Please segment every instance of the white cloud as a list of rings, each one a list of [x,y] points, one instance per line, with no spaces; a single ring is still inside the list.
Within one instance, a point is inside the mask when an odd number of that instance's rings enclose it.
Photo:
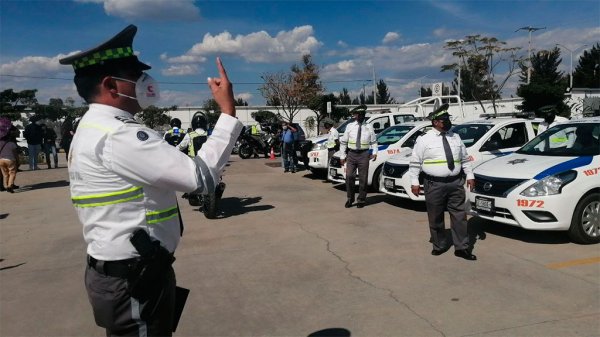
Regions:
[[[382,43],[386,44],[389,43],[396,41],[400,39],[400,34],[399,34],[395,32],[387,32],[382,41]]]
[[[297,27],[290,31],[282,31],[273,37],[264,31],[254,32],[247,35],[238,35],[233,38],[232,34],[226,31],[216,35],[208,33],[204,35],[202,42],[197,43],[186,53],[180,56],[167,58],[167,61],[171,63],[191,63],[206,62],[206,55],[221,54],[234,54],[239,56],[249,62],[261,63],[297,61],[304,54],[310,54],[318,49],[322,44],[312,35],[314,34],[312,26]]]
[[[191,21],[200,19],[200,9],[194,5],[194,0],[179,0],[175,1],[171,0],[76,0],[80,2],[99,3],[103,3],[104,9],[107,15],[123,18],[129,20],[139,19],[144,20],[155,20],[168,21],[172,20],[183,21]]]
[[[195,64],[186,64],[184,65],[172,65],[167,68],[162,70],[161,73],[166,76],[176,76],[191,75],[200,74],[200,68]]]
[[[340,39],[337,43],[338,46],[342,48],[347,48],[348,46],[349,45],[345,42],[341,40]]]
[[[236,97],[236,99],[238,99],[240,98],[247,102],[253,98],[255,96],[250,93],[246,92],[242,93],[239,93],[235,95]]]
[[[67,55],[60,54],[54,57],[32,56],[27,56],[18,60],[0,65],[0,74],[6,74],[22,76],[48,76],[55,75],[62,72],[72,72],[72,66],[67,66],[59,64],[59,59],[66,57]],[[77,52],[73,52],[72,54]]]

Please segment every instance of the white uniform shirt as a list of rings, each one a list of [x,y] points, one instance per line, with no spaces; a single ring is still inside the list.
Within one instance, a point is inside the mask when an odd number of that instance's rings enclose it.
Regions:
[[[538,129],[537,134],[539,134],[552,127],[556,125],[557,123],[557,121],[555,121],[549,124],[545,120],[538,125]]]
[[[455,164],[454,171],[449,169],[443,145],[443,140],[440,131],[433,129],[425,134],[417,138],[416,143],[413,149],[409,167],[409,173],[411,181],[411,185],[419,185],[419,175],[421,171],[431,176],[440,177],[456,176],[463,170],[468,179],[474,179],[474,177],[466,148],[459,135],[450,131],[446,134],[452,153]]]
[[[100,260],[120,260],[140,256],[128,240],[135,229],[144,228],[170,252],[174,252],[180,239],[180,226],[175,191],[191,192],[197,190],[205,193],[216,186],[219,181],[219,172],[224,168],[242,126],[238,120],[222,113],[215,127],[213,134],[193,160],[163,140],[155,131],[137,123],[128,112],[107,105],[90,104],[89,109],[81,120],[72,142],[69,155],[69,170],[71,197],[83,228],[84,239],[88,245],[86,253]]]
[[[375,132],[370,124],[364,123],[362,125],[361,135],[361,139],[357,140],[359,125],[356,121],[347,125],[345,132],[340,139],[340,153],[341,151],[340,159],[346,159],[346,148],[353,150],[357,150],[357,142],[360,141],[361,145],[361,149],[371,149],[373,155],[376,155],[378,150]]]
[[[336,140],[339,140],[339,132],[333,127],[331,127],[328,133],[328,137],[326,145],[328,149],[331,149],[335,147],[336,145]]]
[[[180,144],[178,146],[179,150],[183,151],[187,150],[188,147],[190,142],[190,132],[186,133]],[[198,135],[199,136],[208,136],[208,135],[207,131],[201,128],[198,128],[194,130]]]

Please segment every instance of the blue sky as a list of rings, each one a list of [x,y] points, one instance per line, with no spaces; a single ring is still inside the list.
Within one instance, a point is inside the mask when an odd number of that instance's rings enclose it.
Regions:
[[[265,104],[259,90],[263,74],[289,70],[292,64],[300,64],[302,54],[309,53],[320,68],[321,78],[328,92],[338,93],[345,86],[354,98],[366,87],[372,87],[373,70],[377,80],[383,79],[398,102],[418,97],[418,87],[452,80],[452,74],[440,72],[440,65],[457,62],[443,47],[444,42],[476,34],[495,37],[527,52],[529,37],[526,31],[515,32],[520,26],[547,27],[532,34],[532,50],[551,49],[558,43],[576,51],[573,55],[574,67],[582,50],[600,42],[600,1],[298,1],[203,1],[181,0],[48,0],[42,1],[0,0],[0,89],[38,89],[37,98],[43,104],[51,98],[79,98],[72,83],[73,68],[58,64],[58,59],[74,52],[88,49],[105,41],[129,24],[135,24],[139,28],[133,46],[140,59],[154,67],[148,72],[159,81],[162,95],[160,105],[198,106],[211,96],[205,83],[207,77],[217,75],[214,59],[220,55],[234,84],[234,92],[252,105]],[[512,94],[518,84],[516,76],[505,88],[505,96]],[[569,71],[570,53],[563,49],[563,71]]]

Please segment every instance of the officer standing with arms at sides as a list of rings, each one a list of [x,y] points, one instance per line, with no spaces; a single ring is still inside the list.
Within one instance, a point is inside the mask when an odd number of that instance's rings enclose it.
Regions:
[[[347,125],[345,132],[340,140],[341,162],[343,166],[346,162],[346,180],[347,200],[345,204],[345,208],[350,208],[354,202],[355,176],[358,168],[359,186],[359,194],[357,200],[357,208],[364,207],[366,200],[366,191],[368,175],[369,160],[376,160],[378,150],[375,132],[369,124],[364,124],[367,106],[361,105],[352,110],[355,121]],[[372,149],[372,155],[368,150]]]
[[[186,134],[186,132],[185,131],[181,129],[181,121],[177,118],[173,118],[170,122],[171,129],[166,132],[164,136],[164,140],[168,142],[169,144],[173,146],[177,146],[183,139]]]
[[[428,117],[432,122],[433,129],[418,138],[412,152],[409,168],[412,194],[419,196],[419,176],[422,171],[424,178],[423,183],[430,230],[433,247],[431,254],[437,256],[447,251],[450,247],[445,231],[444,214],[446,208],[450,214],[452,239],[455,249],[455,256],[468,260],[476,260],[476,256],[472,254],[470,250],[465,207],[466,196],[464,186],[466,173],[467,186],[471,191],[474,186],[475,182],[465,145],[460,137],[451,131],[452,124],[447,110],[449,104],[444,104],[429,115]]]
[[[328,150],[328,159],[332,158],[334,153],[340,149],[339,133],[336,128],[333,127],[334,121],[329,118],[325,118],[323,122],[325,128],[328,132],[328,137],[326,145]]]
[[[111,39],[95,48],[61,59],[59,63],[72,65],[75,71],[74,81],[79,94],[89,105],[89,109],[82,118],[73,139],[69,156],[69,170],[71,197],[83,229],[88,254],[85,283],[96,324],[106,329],[107,336],[170,336],[174,328],[176,295],[175,276],[171,263],[175,260],[173,255],[183,231],[175,191],[208,193],[218,183],[219,173],[225,166],[242,125],[236,118],[232,87],[219,58],[216,59],[220,78],[208,78],[208,85],[222,112],[211,137],[195,158],[190,158],[177,149],[167,144],[155,131],[137,123],[132,117],[147,106],[155,104],[159,94],[156,83],[145,71],[151,67],[140,62],[133,52],[132,43],[137,30],[136,26],[130,25]]]
[[[206,130],[207,126],[207,121],[206,117],[199,113],[196,113],[192,118],[191,124],[193,129],[193,131],[186,134],[182,141],[177,147],[189,156],[193,158],[196,156],[198,151],[207,140],[208,134]]]

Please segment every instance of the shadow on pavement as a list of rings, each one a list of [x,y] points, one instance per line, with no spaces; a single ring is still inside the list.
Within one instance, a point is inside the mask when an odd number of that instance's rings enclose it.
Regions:
[[[329,329],[325,329],[314,332],[308,335],[307,337],[350,337],[352,333],[348,330],[343,328],[327,328]]]
[[[0,268],[0,272],[1,271],[14,268],[18,267],[25,264],[25,262],[21,263],[15,265],[3,267]]]
[[[4,219],[8,217],[9,213],[2,213],[4,214],[0,214],[0,219]]]
[[[563,231],[540,231],[526,230],[522,228],[495,222],[488,220],[475,217],[469,219],[468,223],[471,242],[474,243],[474,238],[478,237],[482,240],[486,238],[486,234],[490,234],[529,243],[548,244],[566,244],[570,243],[568,235]]]
[[[69,186],[69,182],[65,180],[58,180],[60,181],[46,182],[24,186],[22,186],[18,189],[15,190],[16,193],[20,192],[24,192],[26,191],[43,189],[48,188],[52,188]]]
[[[257,203],[261,201],[263,197],[248,197],[246,198],[230,197],[220,199],[218,206],[218,210],[217,219],[240,215],[245,214],[256,211],[263,211],[275,208],[271,205],[252,205]],[[201,207],[197,210],[201,211]]]

